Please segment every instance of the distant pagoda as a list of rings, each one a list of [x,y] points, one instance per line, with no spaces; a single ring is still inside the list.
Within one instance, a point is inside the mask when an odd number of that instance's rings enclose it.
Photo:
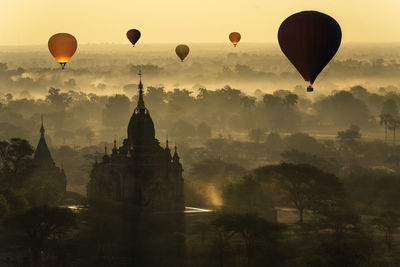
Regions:
[[[34,188],[33,190],[43,191],[45,195],[44,196],[35,198],[37,202],[35,205],[55,205],[59,203],[64,196],[66,192],[66,177],[65,173],[63,169],[56,166],[48,147],[46,142],[45,135],[45,130],[43,124],[43,115],[41,121],[40,134],[40,138],[37,146],[35,150],[33,159],[34,165],[34,169],[31,175],[33,184],[41,188]]]

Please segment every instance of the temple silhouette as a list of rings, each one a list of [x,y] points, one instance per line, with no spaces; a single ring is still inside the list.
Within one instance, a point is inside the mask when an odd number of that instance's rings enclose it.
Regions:
[[[34,205],[53,205],[61,200],[64,196],[66,192],[66,187],[67,181],[65,173],[63,169],[56,166],[46,142],[45,135],[45,130],[43,124],[43,115],[41,121],[40,134],[40,138],[33,157],[34,168],[31,174],[31,176],[33,183],[43,183],[43,185],[53,192],[51,195],[45,195],[36,198],[38,202]]]
[[[161,147],[159,141],[155,137],[155,128],[149,110],[146,108],[143,97],[143,86],[141,78],[141,73],[139,72],[140,81],[138,86],[139,92],[138,104],[134,110],[129,122],[127,130],[127,137],[123,142],[122,146],[118,148],[115,140],[110,156],[105,146],[105,152],[101,162],[96,162],[93,166],[90,176],[90,180],[87,186],[87,194],[89,198],[105,198],[130,203],[144,211],[184,211],[184,205],[183,181],[182,174],[183,170],[177,150],[176,145],[172,157],[167,139],[165,148]]]

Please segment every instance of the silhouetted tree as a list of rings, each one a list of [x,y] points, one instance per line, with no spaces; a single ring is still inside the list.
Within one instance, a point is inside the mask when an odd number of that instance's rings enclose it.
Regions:
[[[270,264],[275,265],[278,260],[279,263],[279,258],[277,254],[279,240],[282,236],[283,226],[277,223],[269,222],[255,214],[251,213],[247,213],[243,214],[220,214],[211,222],[217,227],[223,229],[227,237],[231,237],[237,235],[244,243],[246,259],[246,266],[251,266],[258,249],[260,249],[264,255],[268,255],[267,258],[263,260],[263,264]]]
[[[31,253],[33,265],[36,267],[41,266],[41,253],[49,249],[49,244],[53,241],[59,240],[65,237],[66,235],[76,223],[74,214],[69,208],[50,207],[42,206],[44,207],[36,207],[20,213],[18,213],[9,219],[8,224],[9,227],[18,231],[17,233],[24,233],[25,244]]]
[[[130,112],[129,110],[130,106],[130,101],[128,97],[124,95],[117,94],[108,98],[108,101],[102,114],[102,121],[104,126],[116,129],[126,126],[129,120]]]
[[[345,158],[345,163],[350,163],[350,161],[354,160],[355,156],[360,150],[360,140],[361,136],[360,129],[357,125],[351,125],[348,130],[343,131],[339,131],[337,137],[339,141],[340,146],[340,150]]]
[[[171,135],[175,137],[192,137],[196,135],[196,130],[194,126],[190,123],[182,120],[179,120],[174,124],[172,128]]]
[[[383,125],[384,125],[385,129],[385,143],[387,143],[387,131],[389,123],[392,119],[392,115],[388,113],[383,113],[379,115],[380,119],[380,124]]]
[[[383,232],[385,236],[385,243],[389,251],[392,251],[393,247],[393,236],[396,230],[400,225],[400,216],[398,213],[391,211],[385,211],[387,212],[382,212],[379,216],[374,219],[372,223],[375,225],[378,230]]]
[[[285,98],[285,102],[288,106],[289,109],[292,109],[293,108],[296,103],[297,105],[298,100],[298,96],[295,94],[289,93],[291,94],[286,95]]]
[[[236,182],[230,182],[225,185],[223,189],[223,202],[226,207],[231,210],[242,212],[256,212],[269,215],[272,218],[274,214],[271,214],[273,208],[273,204],[271,198],[267,193],[260,181],[251,175],[247,175]]]
[[[388,128],[393,131],[393,146],[395,146],[396,142],[396,129],[400,127],[400,120],[398,119],[392,118],[389,122]]]
[[[210,138],[211,136],[211,129],[206,122],[201,122],[197,127],[196,131],[197,135],[198,136],[202,138]]]
[[[345,126],[356,123],[362,126],[367,125],[371,117],[367,106],[363,101],[354,97],[350,92],[344,91],[339,91],[329,96],[315,102],[313,106],[316,113],[319,118],[325,123],[329,123],[333,124],[337,126]]]
[[[398,115],[398,107],[396,102],[392,99],[387,99],[383,104],[382,111],[381,109],[381,114],[389,114],[393,117],[399,116]]]
[[[54,88],[50,88],[46,97],[46,100],[52,104],[58,109],[60,110],[64,110],[71,104],[72,100],[72,98],[66,93],[62,93],[61,94],[60,89]]]
[[[342,199],[345,194],[343,185],[336,176],[326,173],[315,167],[304,164],[299,164],[281,163],[283,164],[263,167],[255,170],[255,172],[260,179],[267,178],[272,178],[277,181],[285,196],[290,203],[298,210],[299,216],[299,222],[303,223],[303,214],[306,209],[312,210],[318,212],[326,208],[326,205],[337,205],[337,202]]]
[[[259,143],[263,136],[265,132],[266,131],[259,128],[255,128],[257,129],[251,129],[248,134],[248,135],[250,139],[251,140],[257,143]]]
[[[76,130],[76,134],[80,137],[86,139],[89,145],[91,145],[95,134],[89,127],[84,127]]]
[[[286,151],[281,153],[281,157],[282,157],[284,162],[296,164],[306,164],[314,166],[320,169],[330,173],[337,174],[341,168],[341,164],[340,160],[336,157],[332,156],[328,157],[318,156],[317,155],[299,151],[294,149]]]
[[[7,200],[2,193],[1,195],[0,193],[0,219],[2,219],[8,214],[9,210],[10,209],[9,204]]]

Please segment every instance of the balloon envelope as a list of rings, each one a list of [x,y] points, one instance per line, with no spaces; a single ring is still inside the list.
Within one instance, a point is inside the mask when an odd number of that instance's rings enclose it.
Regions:
[[[134,47],[135,45],[140,38],[141,36],[141,32],[139,30],[135,29],[132,29],[127,32],[127,37]]]
[[[241,37],[240,33],[236,32],[232,32],[231,34],[230,32],[229,38],[233,45],[236,47],[236,46],[240,40],[241,38]]]
[[[175,50],[176,52],[176,53],[181,60],[183,63],[183,61],[187,56],[188,55],[190,50],[188,46],[183,44],[181,44],[177,46]]]
[[[319,74],[336,53],[340,45],[342,35],[340,26],[333,18],[325,14],[315,11],[304,11],[292,15],[285,20],[280,26],[278,33],[278,38],[281,49],[288,59],[296,68],[305,80],[312,85]]]
[[[57,61],[61,64],[63,69],[64,69],[65,65],[70,59],[74,54],[77,48],[77,41],[73,35],[66,33],[58,33],[50,37],[48,43],[48,47],[50,51],[50,52]]]

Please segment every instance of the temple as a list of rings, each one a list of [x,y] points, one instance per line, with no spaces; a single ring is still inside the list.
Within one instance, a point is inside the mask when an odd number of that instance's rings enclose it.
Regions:
[[[140,78],[138,103],[130,119],[127,130],[127,137],[121,146],[117,148],[116,139],[110,155],[106,146],[102,161],[94,164],[90,176],[90,180],[87,186],[87,194],[89,198],[106,198],[130,203],[144,211],[184,211],[183,179],[182,174],[183,170],[177,150],[176,145],[172,157],[167,139],[165,148],[161,147],[159,142],[155,137],[155,128],[149,111],[145,105],[143,95],[143,86],[141,78],[141,73],[139,73]]]
[[[40,138],[33,157],[34,168],[31,174],[32,182],[37,185],[37,191],[41,188],[45,189],[52,192],[52,194],[45,193],[44,195],[38,193],[35,199],[36,203],[33,204],[38,205],[55,205],[59,203],[65,195],[66,191],[66,185],[67,181],[65,173],[63,169],[56,166],[48,147],[46,142],[45,135],[45,130],[43,124],[43,115],[41,121],[40,134]]]

